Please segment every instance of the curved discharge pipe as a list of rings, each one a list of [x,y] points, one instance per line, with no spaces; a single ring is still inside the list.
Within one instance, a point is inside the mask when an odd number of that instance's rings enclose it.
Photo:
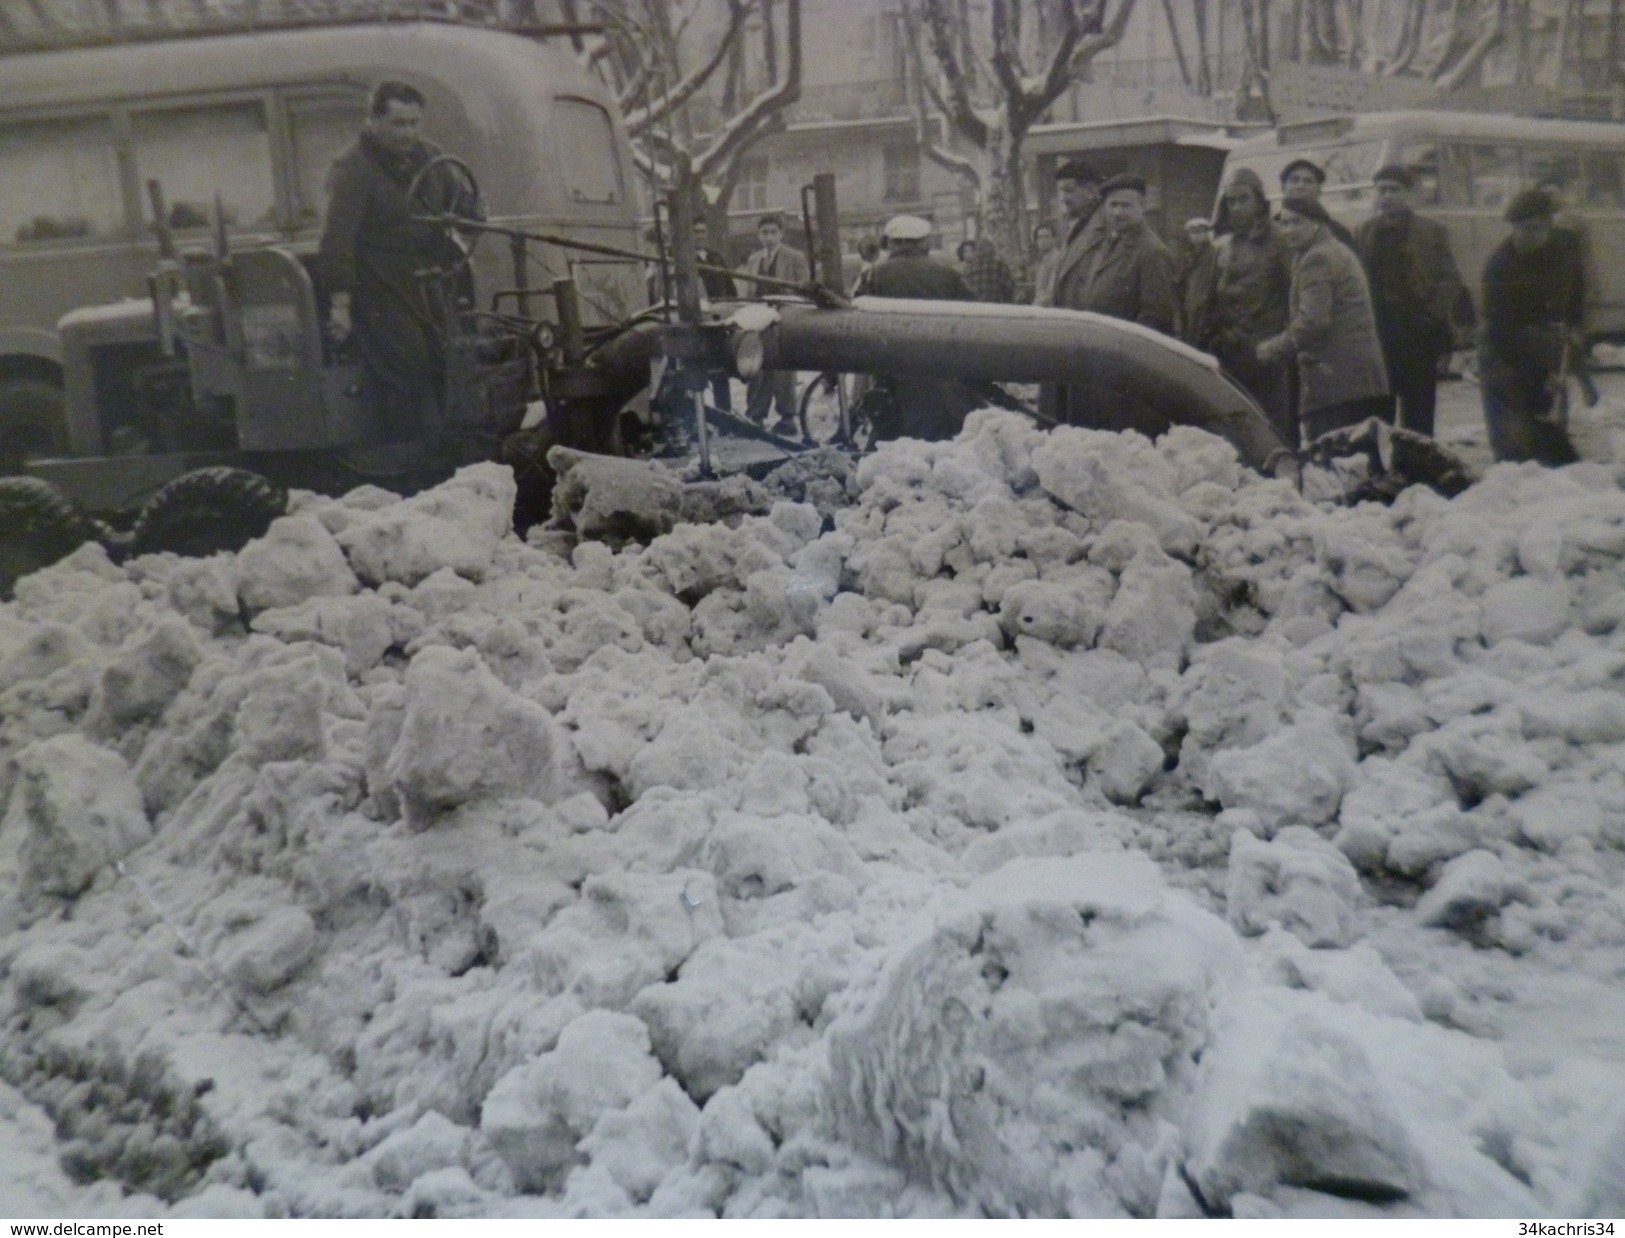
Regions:
[[[1265,471],[1276,453],[1291,451],[1251,396],[1222,371],[1214,358],[1154,330],[1111,317],[1074,310],[965,302],[859,297],[849,307],[821,308],[806,304],[779,304],[779,321],[762,332],[767,368],[921,376],[977,382],[1054,383],[1068,386],[1082,425],[1115,429],[1141,423],[1162,432],[1174,424],[1194,425],[1227,439],[1250,466]]]

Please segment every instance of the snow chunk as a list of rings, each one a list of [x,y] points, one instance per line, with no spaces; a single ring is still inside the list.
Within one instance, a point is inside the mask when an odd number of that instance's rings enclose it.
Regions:
[[[1525,892],[1523,884],[1511,875],[1499,857],[1492,852],[1480,849],[1459,855],[1444,866],[1438,881],[1417,904],[1417,915],[1421,923],[1430,927],[1442,927],[1472,937],[1479,935],[1487,922],[1497,916],[1503,907]]]
[[[1260,990],[1231,996],[1216,1017],[1219,1030],[1203,1058],[1199,1085],[1183,1129],[1189,1151],[1186,1166],[1209,1205],[1226,1207],[1238,1193],[1267,1194],[1277,1183],[1388,1201],[1409,1196],[1422,1181],[1421,1167],[1402,1120],[1386,1103],[1373,1065],[1360,1044],[1338,1021],[1336,1008],[1299,1000],[1291,992]]]
[[[406,500],[361,515],[336,535],[356,574],[373,586],[391,580],[412,586],[444,568],[478,581],[489,572],[498,545],[510,535],[516,487],[510,468],[488,463],[465,467],[446,483]]]
[[[17,755],[18,789],[14,792],[5,821],[5,832],[27,830],[21,845],[25,879],[44,893],[73,896],[86,889],[104,865],[121,859],[150,839],[153,830],[144,812],[141,794],[129,767],[120,756],[71,733],[34,743]]]
[[[1322,709],[1301,710],[1298,721],[1250,748],[1225,750],[1213,756],[1204,791],[1227,808],[1247,808],[1255,812],[1267,836],[1288,825],[1321,825],[1331,820],[1337,813],[1344,792],[1353,782],[1355,764],[1333,718]]]
[[[546,710],[503,687],[474,650],[457,651],[436,645],[417,654],[406,674],[406,702],[400,732],[385,764],[385,776],[400,796],[409,823],[421,830],[438,814],[474,800],[510,796],[550,802],[562,793],[556,759],[562,740],[556,723]]]
[[[602,1168],[636,1204],[647,1201],[661,1181],[673,1170],[686,1164],[690,1146],[698,1132],[701,1112],[674,1079],[664,1078],[624,1109],[605,1112],[578,1146],[589,1157],[591,1166]]]
[[[344,596],[357,592],[360,586],[336,539],[315,515],[291,515],[274,520],[264,536],[248,543],[235,557],[236,591],[244,606],[253,612],[297,605],[315,597]]]
[[[1154,867],[1140,855],[1097,854],[1065,860],[1016,860],[975,884],[945,909],[933,927],[894,955],[869,1003],[838,1020],[830,1029],[831,1088],[825,1102],[835,1129],[858,1147],[995,1215],[1113,1215],[1124,1207],[1107,1181],[1112,1164],[1145,1160],[1158,1135],[1138,1117],[1189,1080],[1193,1053],[1205,1043],[1209,991],[1236,963],[1235,937],[1224,924],[1163,887]],[[1152,1171],[1151,1210],[1164,1165]]]
[[[1262,842],[1243,829],[1232,836],[1226,894],[1229,923],[1242,935],[1257,935],[1276,923],[1312,947],[1347,947],[1359,934],[1353,913],[1361,890],[1352,864],[1337,848],[1304,826],[1287,826],[1269,842]]]
[[[1532,577],[1519,577],[1491,585],[1482,596],[1484,638],[1492,645],[1508,640],[1518,640],[1533,644],[1548,644],[1568,627],[1570,616],[1570,600],[1568,586],[1564,580]]]
[[[95,733],[114,737],[135,723],[154,719],[185,686],[203,656],[190,624],[176,618],[161,622],[149,633],[129,643],[102,668],[92,694],[86,724]]]
[[[657,463],[582,453],[556,446],[548,451],[548,462],[558,476],[553,495],[553,517],[566,523],[583,539],[618,541],[647,541],[672,530],[680,518],[685,488],[671,470]]]
[[[240,986],[252,993],[267,994],[286,984],[314,957],[318,943],[315,923],[303,909],[296,907],[281,907],[254,921],[227,939],[218,949],[217,957],[224,973]]]
[[[622,1110],[660,1081],[661,1068],[652,1054],[645,1024],[631,1016],[597,1009],[581,1016],[562,1030],[555,1049],[502,1075],[486,1097],[481,1112],[480,1127],[523,1191],[544,1192],[559,1186],[576,1158],[576,1144],[596,1126],[606,1112]]]

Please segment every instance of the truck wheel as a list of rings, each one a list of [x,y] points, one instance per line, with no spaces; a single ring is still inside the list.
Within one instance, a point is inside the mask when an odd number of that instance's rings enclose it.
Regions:
[[[62,558],[95,535],[95,528],[62,493],[45,481],[31,477],[0,477],[0,600],[10,600],[17,580]]]
[[[134,527],[129,554],[138,555],[167,551],[187,556],[205,556],[221,551],[235,551],[266,532],[272,520],[286,513],[287,491],[254,472],[228,467],[209,467],[185,474],[164,485],[145,505]]]
[[[60,387],[44,379],[28,377],[0,378],[0,475],[18,472],[27,459],[66,455],[68,448],[64,395]]]

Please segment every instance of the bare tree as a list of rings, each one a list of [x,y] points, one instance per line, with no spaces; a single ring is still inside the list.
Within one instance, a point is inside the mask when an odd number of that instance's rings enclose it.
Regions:
[[[573,19],[603,24],[605,35],[582,44],[582,58],[604,76],[616,93],[639,164],[661,190],[676,188],[697,194],[713,213],[724,214],[752,146],[784,125],[786,112],[799,98],[802,76],[802,0],[728,0],[720,22],[710,20],[718,7],[703,0],[597,0],[584,4],[566,2],[565,13]]]
[[[974,9],[964,0],[903,0],[903,13],[910,44],[927,48],[932,59],[928,70],[920,57],[919,87],[924,98],[957,137],[977,153],[974,164],[929,141],[924,150],[938,162],[973,175],[981,188],[984,230],[1010,255],[1020,255],[1028,225],[1021,151],[1028,132],[1081,75],[1097,55],[1121,41],[1136,3],[1130,0],[990,0],[986,7]]]

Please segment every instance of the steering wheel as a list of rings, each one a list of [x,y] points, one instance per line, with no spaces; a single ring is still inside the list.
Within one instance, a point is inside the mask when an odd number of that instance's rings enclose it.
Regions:
[[[482,200],[477,179],[467,163],[453,155],[441,154],[433,157],[414,175],[406,191],[407,205],[426,214],[454,216],[477,209]],[[475,231],[471,240],[464,242],[460,235],[455,238],[467,256],[471,254],[482,234]],[[448,232],[455,232],[455,223],[447,221]]]

